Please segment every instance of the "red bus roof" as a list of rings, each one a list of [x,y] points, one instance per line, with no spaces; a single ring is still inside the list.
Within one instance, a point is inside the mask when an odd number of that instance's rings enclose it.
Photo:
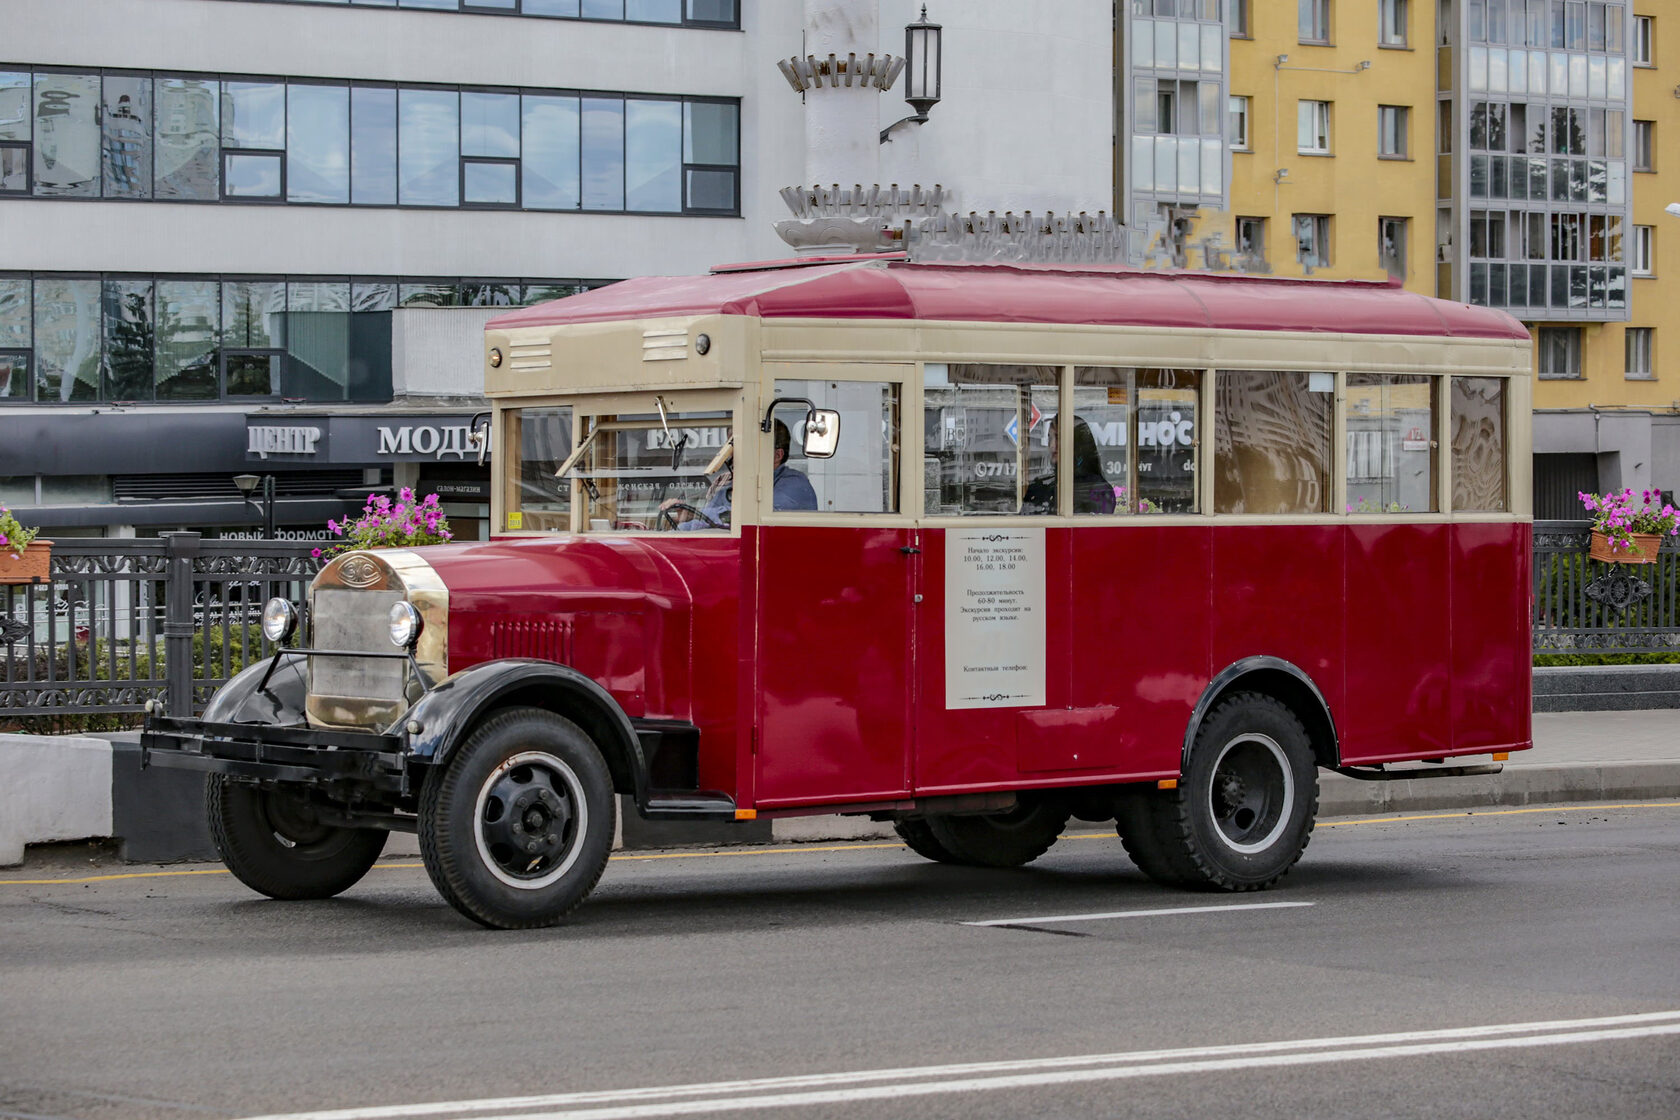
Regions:
[[[843,260],[771,262],[755,267],[732,266],[705,276],[638,278],[495,317],[487,326],[497,329],[714,314],[783,318],[964,321],[1059,324],[1155,326],[1210,329],[1529,339],[1527,329],[1505,312],[1422,296],[1387,282],[1277,278],[1238,274],[1138,270],[1124,267],[967,263],[920,263],[879,257]]]

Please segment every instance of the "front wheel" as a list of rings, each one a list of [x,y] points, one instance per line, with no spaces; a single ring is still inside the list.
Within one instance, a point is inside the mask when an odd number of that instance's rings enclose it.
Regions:
[[[451,758],[428,775],[421,797],[419,834],[425,867],[439,893],[462,914],[487,927],[505,929],[537,928],[556,924],[590,893],[606,866],[616,825],[616,804],[607,766],[594,742],[572,721],[542,709],[518,708],[498,713],[481,724]]]
[[[1138,792],[1122,800],[1117,813],[1121,835],[1133,860],[1150,877],[1167,884],[1233,891],[1259,890],[1273,885],[1297,862],[1309,842],[1315,819],[1318,793],[1316,764],[1307,734],[1299,718],[1279,699],[1255,693],[1241,693],[1222,701],[1204,720],[1194,740],[1184,778],[1175,790]]]
[[[313,806],[302,797],[213,774],[206,783],[206,808],[210,833],[220,856],[234,876],[257,892],[279,900],[323,899],[337,895],[358,882],[376,862],[389,836],[385,830],[344,828],[321,823]]]

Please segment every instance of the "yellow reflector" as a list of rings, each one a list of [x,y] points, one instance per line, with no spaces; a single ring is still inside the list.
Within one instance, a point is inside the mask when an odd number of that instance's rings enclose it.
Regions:
[[[752,820],[756,819],[757,813],[755,809],[736,809],[735,814],[735,820]]]
[[[1163,779],[1158,781],[1158,789],[1163,790],[1169,790],[1176,789],[1178,785],[1178,779]]]
[[[1492,761],[1499,762],[1507,761],[1509,756],[1508,752],[1494,752],[1492,755]]]

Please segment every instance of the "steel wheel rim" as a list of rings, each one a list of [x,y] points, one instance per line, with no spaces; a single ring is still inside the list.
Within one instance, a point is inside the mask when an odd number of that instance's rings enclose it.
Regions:
[[[472,825],[476,849],[484,867],[501,882],[520,891],[545,888],[566,875],[579,858],[589,822],[587,802],[580,779],[567,763],[547,751],[524,751],[502,761],[482,783],[475,802]]]
[[[1294,772],[1282,747],[1269,736],[1251,732],[1236,736],[1224,745],[1213,765],[1207,793],[1208,815],[1220,840],[1235,852],[1249,855],[1261,853],[1270,848],[1286,830],[1292,817],[1296,794]]]

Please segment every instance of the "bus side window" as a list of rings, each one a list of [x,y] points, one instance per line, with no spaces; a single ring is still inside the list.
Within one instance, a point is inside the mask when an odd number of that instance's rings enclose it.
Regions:
[[[1436,507],[1435,379],[1422,375],[1351,373],[1347,379],[1347,398],[1344,408],[1347,445],[1347,511],[1351,514],[1434,512]]]
[[[929,515],[1052,514],[1057,513],[1050,435],[1059,400],[1060,366],[925,364],[924,369],[924,512]]]
[[[1505,382],[1496,378],[1453,378],[1451,392],[1452,486],[1454,511],[1507,511]]]
[[[1335,375],[1328,373],[1254,371],[1220,371],[1217,380],[1214,425],[1215,513],[1288,515],[1330,512],[1331,495],[1331,450]]]
[[[553,474],[570,454],[573,444],[573,421],[571,407],[513,409],[504,415],[504,430],[511,438],[502,440],[502,446],[517,446],[517,468],[506,471],[504,531],[564,531],[570,529],[571,483],[557,480]]]
[[[835,456],[824,459],[808,459],[803,456],[805,409],[804,405],[778,405],[773,417],[787,426],[791,444],[783,472],[797,472],[807,478],[816,497],[816,511],[830,513],[892,513],[898,511],[898,471],[900,440],[900,387],[896,383],[868,381],[779,380],[773,385],[776,398],[808,398],[816,408],[836,410],[841,414],[840,437]],[[784,477],[773,488],[776,509],[792,512],[805,507],[797,503],[805,492],[795,479]]]

